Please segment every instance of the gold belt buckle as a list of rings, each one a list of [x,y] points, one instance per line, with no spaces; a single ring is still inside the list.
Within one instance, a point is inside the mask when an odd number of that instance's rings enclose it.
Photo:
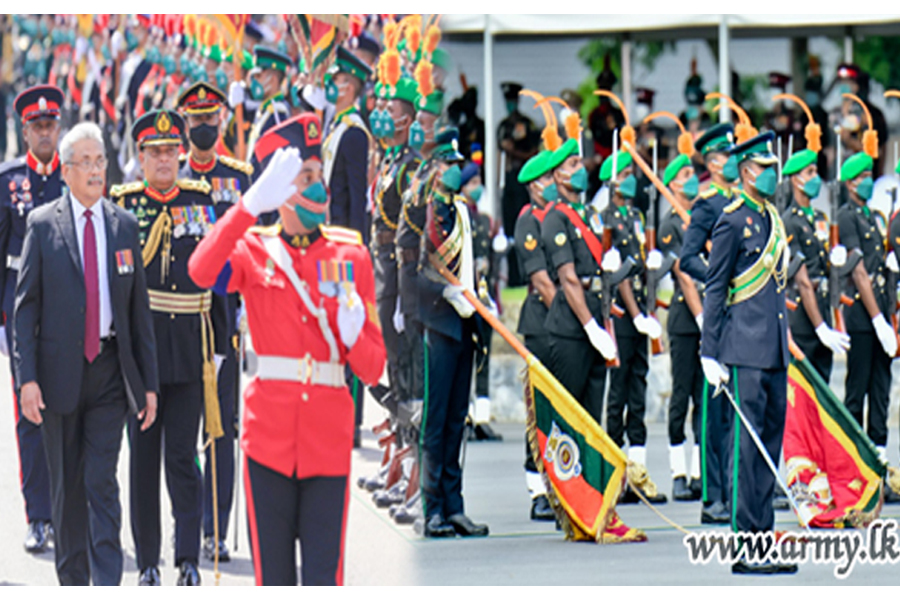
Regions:
[[[300,384],[307,384],[311,381],[313,364],[312,363],[311,355],[308,352],[303,358],[299,359],[298,372]]]

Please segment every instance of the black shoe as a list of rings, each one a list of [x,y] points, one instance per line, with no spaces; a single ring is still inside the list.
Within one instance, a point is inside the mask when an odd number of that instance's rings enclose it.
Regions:
[[[701,523],[706,524],[729,524],[731,519],[730,513],[725,505],[720,501],[714,501],[711,505],[703,507],[701,514]]]
[[[555,514],[549,502],[548,498],[545,494],[541,494],[533,499],[531,508],[530,519],[536,521],[553,521],[556,519]]]
[[[502,435],[493,431],[489,424],[485,423],[480,424],[476,424],[474,428],[475,440],[478,441],[502,441],[503,439]]]
[[[209,536],[205,538],[203,545],[203,550],[204,558],[212,562],[215,562],[215,542],[213,536]],[[223,540],[219,540],[218,545],[219,562],[230,562],[230,554]]]
[[[423,534],[425,537],[438,538],[455,537],[455,528],[448,523],[444,522],[440,515],[432,515],[424,524]]]
[[[158,568],[154,566],[143,569],[140,573],[138,584],[138,586],[161,586],[160,574]]]
[[[692,493],[692,500],[700,500],[702,497],[702,480],[699,478],[692,478],[690,482],[689,487]]]
[[[395,505],[400,504],[405,501],[406,490],[405,487],[394,486],[390,489],[377,491],[373,494],[372,498],[377,507],[382,508],[386,508]]]
[[[460,513],[448,517],[447,521],[452,527],[458,535],[465,537],[483,537],[489,535],[489,527],[485,524],[474,524],[464,513]]]
[[[201,586],[201,578],[196,564],[186,561],[181,564],[176,586]]]
[[[691,501],[695,499],[692,491],[688,486],[686,477],[682,475],[673,479],[672,496],[674,501]]]
[[[641,502],[641,500],[629,485],[619,500],[617,504],[637,504]],[[645,495],[647,501],[651,504],[663,504],[667,503],[667,496],[661,493],[657,493],[655,496]]]
[[[48,523],[43,521],[32,521],[28,526],[26,537],[24,541],[24,547],[27,552],[35,554],[42,553],[47,549],[48,540],[47,535]]]
[[[393,515],[394,522],[400,525],[406,525],[413,524],[418,517],[417,516],[416,511],[411,511],[402,506],[397,508]]]
[[[741,561],[732,565],[732,574],[768,575],[787,574],[793,574],[797,573],[798,569],[797,565],[785,565],[766,562],[758,564],[751,564],[744,561]]]

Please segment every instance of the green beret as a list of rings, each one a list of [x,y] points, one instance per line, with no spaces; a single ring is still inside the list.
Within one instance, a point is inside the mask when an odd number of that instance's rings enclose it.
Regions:
[[[431,56],[431,61],[434,66],[439,67],[448,72],[452,70],[452,61],[449,54],[443,48],[436,48]]]
[[[527,184],[543,176],[550,170],[548,167],[550,159],[554,154],[547,150],[543,150],[528,160],[521,169],[518,175],[518,183]]]
[[[418,84],[413,78],[403,76],[394,87],[384,85],[382,89],[382,97],[389,100],[402,100],[414,105],[418,95]]]
[[[569,139],[548,157],[547,162],[547,170],[553,170],[560,166],[565,160],[571,156],[579,154],[578,140],[574,139]]]
[[[700,154],[704,155],[710,152],[728,152],[734,144],[734,126],[730,123],[721,123],[707,129],[695,142],[694,146]]]
[[[845,182],[854,179],[865,171],[871,171],[873,168],[873,161],[871,157],[863,152],[859,152],[846,159],[841,168],[840,175],[840,180]]]
[[[632,157],[627,151],[618,151],[616,168],[617,170],[616,176],[626,168],[632,164]],[[613,163],[614,155],[610,155],[604,162],[601,167],[600,174],[600,181],[607,181],[611,179],[612,175]]]
[[[785,176],[789,176],[798,173],[810,165],[816,163],[817,159],[817,153],[808,149],[804,149],[793,154],[785,164],[782,170],[782,174]]]
[[[417,95],[415,106],[418,110],[434,114],[440,116],[443,110],[444,93],[440,90],[438,90],[427,96]]]
[[[692,164],[689,156],[685,154],[679,154],[676,158],[671,161],[664,171],[663,180],[663,184],[667,186],[678,174],[681,169]]]
[[[241,69],[246,72],[253,68],[253,56],[250,52],[246,50],[242,50],[241,55]],[[234,57],[233,52],[229,52],[224,58],[224,62],[233,63],[233,59]]]
[[[220,46],[217,44],[215,44],[206,48],[203,54],[205,58],[212,60],[217,63],[222,63],[222,52]]]

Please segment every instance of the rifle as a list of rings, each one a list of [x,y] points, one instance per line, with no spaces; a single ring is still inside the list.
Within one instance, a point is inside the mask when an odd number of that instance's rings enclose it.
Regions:
[[[842,306],[851,306],[854,301],[844,294],[842,290],[842,279],[848,275],[858,260],[851,261],[849,256],[847,262],[841,265],[831,264],[829,272],[829,302],[832,315],[833,328],[838,331],[847,332],[842,313]],[[839,199],[839,182],[835,180],[824,187],[830,195],[830,201],[832,217],[830,225],[829,238],[829,244],[832,249],[840,244],[837,216]]]
[[[646,268],[646,308],[648,315],[655,317],[657,306],[657,293],[658,283],[672,267],[677,257],[670,254],[665,258],[661,267],[656,269]],[[647,189],[649,200],[646,231],[647,256],[653,251],[657,249],[656,230],[659,192],[652,183]],[[660,338],[650,340],[652,355],[662,354],[664,350],[661,336]],[[656,165],[656,150],[654,146],[654,172]]]
[[[891,324],[896,334],[899,326],[897,311],[898,308],[897,295],[898,273],[890,269],[886,269],[886,279],[891,309]],[[888,253],[897,251],[893,246],[890,231],[890,226],[894,216],[898,192],[898,187],[896,186],[890,190],[891,202],[890,216],[888,219],[888,230],[887,239]],[[900,356],[900,346],[894,357]],[[900,333],[898,333],[898,341],[900,341]]]

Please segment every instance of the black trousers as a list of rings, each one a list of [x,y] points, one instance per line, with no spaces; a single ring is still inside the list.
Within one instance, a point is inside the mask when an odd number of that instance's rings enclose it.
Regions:
[[[348,494],[347,477],[316,477],[305,479],[287,477],[256,462],[248,457],[246,461],[245,476],[251,549],[257,585],[297,586],[296,541],[300,542],[302,585],[343,585],[343,556]]]
[[[401,344],[401,338],[394,327],[393,320],[398,295],[394,294],[376,300],[378,314],[381,323],[382,333],[386,351],[388,379],[390,387],[400,400],[405,400],[409,398],[404,379],[400,362]]]
[[[460,465],[460,452],[471,391],[474,354],[471,319],[466,319],[463,325],[462,341],[458,341],[425,327],[425,353],[427,364],[427,380],[424,404],[424,417],[421,428],[421,476],[425,521],[434,515],[440,515],[444,518],[464,512],[462,492],[462,469]]]
[[[686,442],[685,425],[689,408],[691,408],[691,423],[695,441],[700,441],[700,418],[704,377],[699,358],[700,334],[679,335],[671,333],[669,337],[670,348],[672,383],[672,393],[668,409],[668,432],[670,445],[677,446]]]
[[[483,333],[484,339],[483,343],[485,348],[483,357],[479,357],[476,361],[475,390],[476,397],[486,398],[490,398],[490,391],[489,387],[490,379],[490,364],[491,346],[493,334],[493,329],[489,326],[485,326]]]
[[[197,442],[203,402],[202,380],[195,383],[161,385],[156,422],[146,431],[141,432],[135,416],[128,419],[131,448],[130,478],[131,502],[130,511],[137,566],[141,570],[159,565],[161,535],[160,514],[160,464],[163,447],[165,452],[164,465],[167,486],[175,522],[175,562],[177,567],[184,561],[197,563],[199,558],[200,534],[202,506],[202,479],[197,459]]]
[[[551,333],[549,337],[549,360],[548,369],[592,417],[598,424],[602,424],[603,402],[607,372],[605,360],[586,338],[576,339],[557,336]]]
[[[891,368],[892,358],[888,357],[874,333],[851,333],[851,346],[848,352],[845,401],[845,405],[876,446],[887,446],[887,419],[890,400],[889,395],[891,380]],[[868,417],[864,426],[863,415],[866,397],[868,397]]]
[[[833,354],[830,349],[824,346],[815,334],[810,335],[791,333],[794,341],[802,351],[813,367],[822,377],[825,382],[829,382],[833,364]]]
[[[728,439],[733,411],[729,402],[722,393],[713,396],[714,391],[704,379],[701,395],[700,441],[701,463],[702,498],[705,507],[717,501],[730,506],[730,497],[726,492],[725,483],[730,473],[729,468],[730,447],[728,443]]]
[[[403,332],[400,336],[400,351],[398,359],[402,381],[402,388],[407,395],[399,399],[403,400],[422,400],[424,396],[424,372],[425,368],[424,357],[424,329],[422,323],[416,318],[409,316],[405,316]]]
[[[524,335],[524,343],[527,349],[540,361],[546,365],[549,359],[550,351],[549,347],[550,339],[550,335]],[[528,443],[527,434],[525,435],[525,462],[524,467],[527,472],[536,473],[538,472],[531,450]]]
[[[623,448],[626,432],[630,446],[644,447],[646,442],[646,427],[644,422],[646,403],[646,381],[648,370],[648,341],[646,336],[616,335],[620,364],[619,368],[611,370],[609,395],[607,410],[607,431],[614,442]]]
[[[48,461],[53,502],[54,545],[57,574],[61,585],[120,585],[123,571],[123,555],[120,541],[121,527],[121,509],[117,476],[117,465],[128,407],[125,387],[118,361],[116,344],[106,344],[92,364],[83,359],[82,383],[77,408],[71,414],[59,414],[47,409],[43,414],[43,439]]]
[[[726,489],[731,500],[732,530],[742,532],[759,532],[772,530],[774,525],[774,512],[772,504],[776,479],[736,412],[732,410],[731,428],[729,442],[731,446],[729,475],[726,479]],[[754,428],[767,452],[777,466],[782,447],[787,397],[787,369],[764,370],[746,367],[731,367],[729,384],[736,403]]]
[[[223,540],[227,537],[230,512],[233,504],[236,430],[235,414],[238,395],[238,383],[239,367],[236,353],[232,344],[228,344],[228,351],[221,366],[217,383],[221,417],[224,435],[215,441],[216,460],[217,502],[219,517],[219,539]],[[204,537],[211,537],[215,534],[214,509],[212,487],[212,471],[211,446],[205,450],[205,460],[203,476],[203,497],[202,530]]]

